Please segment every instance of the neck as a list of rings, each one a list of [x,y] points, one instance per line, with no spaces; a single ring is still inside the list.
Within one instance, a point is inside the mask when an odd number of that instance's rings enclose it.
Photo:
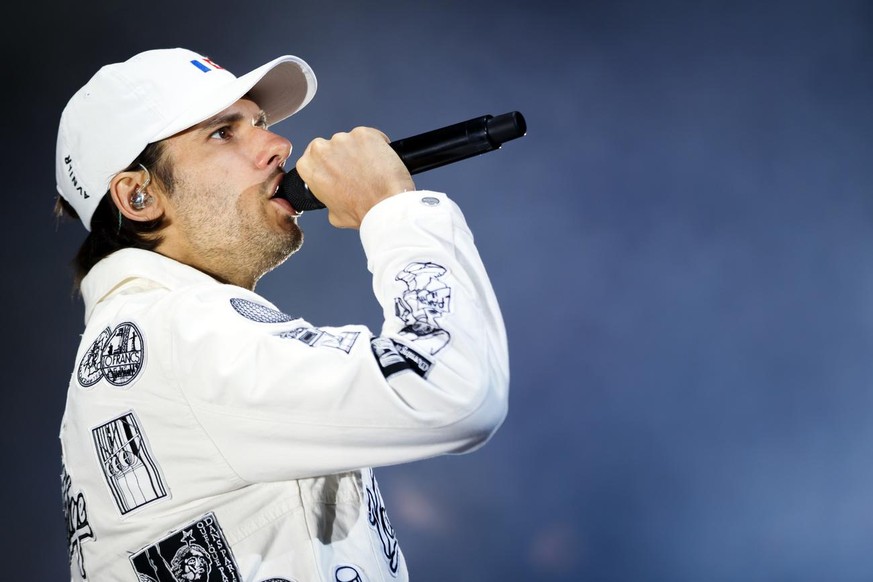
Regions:
[[[181,249],[173,245],[163,242],[154,250],[165,256],[192,267],[208,275],[221,283],[234,285],[253,291],[261,275],[251,273],[242,267],[242,262],[236,261],[237,268],[229,268],[228,265],[234,264],[232,258],[218,251],[211,253],[193,253],[186,249]]]

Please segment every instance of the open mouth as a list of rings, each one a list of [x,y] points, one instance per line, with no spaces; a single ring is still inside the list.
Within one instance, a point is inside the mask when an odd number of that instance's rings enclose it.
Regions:
[[[275,185],[273,189],[273,193],[269,200],[274,201],[295,217],[302,215],[302,211],[295,209],[291,203],[285,197],[280,194],[281,185],[284,178],[284,174],[280,174],[276,179]]]

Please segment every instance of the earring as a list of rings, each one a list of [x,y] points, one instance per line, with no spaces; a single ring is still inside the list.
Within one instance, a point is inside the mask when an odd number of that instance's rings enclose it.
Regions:
[[[142,185],[137,187],[130,199],[130,206],[136,210],[142,210],[152,202],[153,198],[144,189],[150,184],[151,178],[150,173],[144,165],[139,164],[142,169],[146,172],[146,177],[145,181]]]

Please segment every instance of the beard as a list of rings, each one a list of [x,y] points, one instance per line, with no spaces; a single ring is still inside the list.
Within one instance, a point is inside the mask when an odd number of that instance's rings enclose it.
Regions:
[[[303,232],[293,216],[282,214],[279,218],[280,224],[276,225],[276,210],[270,201],[269,180],[241,193],[227,191],[221,185],[205,188],[189,189],[185,181],[176,179],[172,191],[172,199],[176,203],[177,219],[185,233],[189,246],[196,254],[196,267],[218,279],[254,289],[255,283],[264,275],[283,263],[303,245]]]
[[[240,243],[245,254],[248,258],[248,267],[256,276],[255,281],[282,264],[293,254],[301,248],[304,239],[303,232],[293,217],[287,216],[286,221],[287,232],[285,236],[281,236],[274,232],[262,230]]]

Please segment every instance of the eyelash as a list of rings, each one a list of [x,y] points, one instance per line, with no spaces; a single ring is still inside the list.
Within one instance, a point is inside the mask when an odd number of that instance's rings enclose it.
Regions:
[[[233,133],[230,126],[225,126],[218,129],[208,136],[211,138],[223,132],[229,135],[223,137],[219,135],[219,139],[224,140],[230,139]]]
[[[231,126],[229,125],[221,127],[211,134],[210,133],[210,138],[218,134],[223,132],[230,135],[223,137],[219,136],[219,139],[227,141],[226,140],[230,139],[233,135],[233,131]],[[267,130],[269,126],[265,118],[263,117],[253,121],[252,126]]]

